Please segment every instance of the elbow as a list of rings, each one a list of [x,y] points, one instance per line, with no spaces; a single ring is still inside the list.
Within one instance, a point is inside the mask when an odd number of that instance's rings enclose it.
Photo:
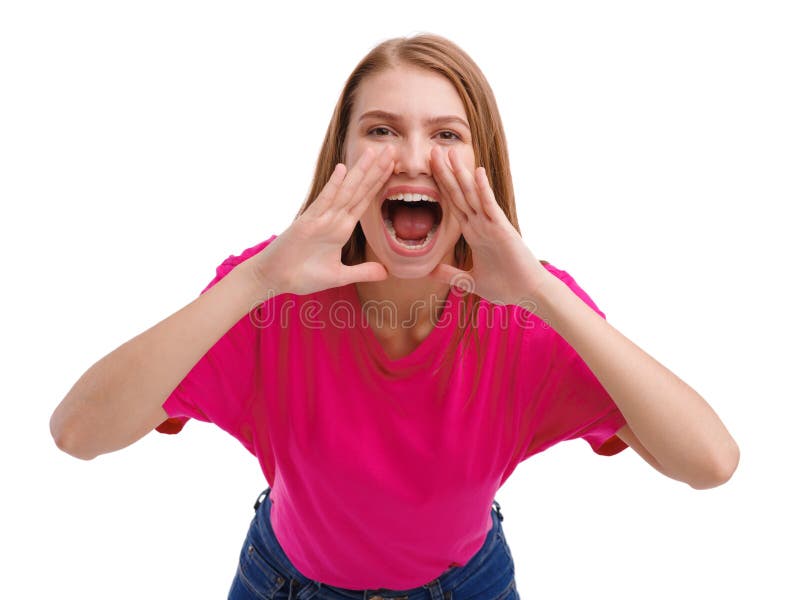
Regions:
[[[88,453],[82,450],[77,446],[71,444],[63,438],[55,438],[55,442],[58,449],[73,457],[87,461],[94,459],[98,455]]]
[[[82,460],[91,460],[98,455],[86,451],[86,449],[81,447],[78,436],[75,433],[74,429],[59,421],[56,411],[50,419],[50,431],[57,448],[69,455]]]
[[[699,490],[710,489],[722,485],[731,479],[738,466],[740,457],[740,452],[737,444],[731,439],[731,446],[725,457],[719,459],[714,463],[715,467],[711,469],[703,480],[688,483],[693,488]]]

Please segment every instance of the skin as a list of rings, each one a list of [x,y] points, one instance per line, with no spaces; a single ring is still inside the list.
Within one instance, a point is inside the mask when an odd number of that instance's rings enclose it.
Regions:
[[[519,305],[536,314],[574,348],[620,409],[627,423],[616,434],[661,473],[702,490],[727,482],[739,463],[739,448],[719,418],[699,394],[601,317],[556,276],[542,266],[500,208],[483,167],[476,167],[468,130],[457,141],[424,123],[426,118],[447,113],[464,117],[462,105],[450,83],[438,74],[402,66],[369,77],[356,93],[353,117],[346,136],[346,163],[337,165],[319,197],[289,228],[261,252],[240,265],[243,289],[252,281],[254,295],[268,289],[305,294],[335,286],[355,284],[362,300],[393,301],[401,317],[409,315],[413,302],[431,296],[443,299],[452,285],[465,289],[496,305]],[[428,256],[412,259],[393,254],[384,239],[380,209],[387,188],[399,183],[428,185],[439,192],[444,213],[441,236]],[[409,328],[393,330],[370,324],[390,357],[405,356],[429,333],[437,319],[428,318]],[[342,265],[341,248],[360,220],[367,239],[367,257],[360,265]],[[472,252],[473,264],[469,273],[454,267],[453,247],[462,232]],[[361,114],[378,108],[401,116],[392,123],[359,123]],[[231,286],[234,304],[243,293],[235,286]],[[224,281],[204,296],[214,298],[216,289],[226,290]],[[431,302],[422,312],[438,318]],[[387,126],[376,136],[375,127]],[[447,130],[460,127],[454,122]]]
[[[475,169],[475,158],[467,116],[463,104],[454,87],[444,76],[416,67],[402,65],[372,75],[361,82],[356,94],[344,146],[345,164],[349,171],[369,147],[377,153],[389,145],[394,149],[394,168],[381,189],[369,203],[360,220],[366,239],[366,260],[381,263],[389,274],[384,280],[355,283],[361,301],[392,302],[397,311],[396,328],[387,321],[370,323],[376,335],[393,355],[407,354],[431,332],[450,287],[449,283],[429,276],[439,264],[455,266],[454,249],[462,231],[454,206],[443,193],[434,173],[433,152],[436,147],[455,154],[464,168]],[[387,188],[403,184],[427,186],[439,191],[443,215],[438,236],[431,251],[423,257],[405,257],[394,252],[384,237],[381,209]],[[382,110],[399,116],[396,120],[375,117],[361,118],[364,112]],[[433,124],[426,123],[427,118],[446,115],[459,116],[464,123],[455,120]]]

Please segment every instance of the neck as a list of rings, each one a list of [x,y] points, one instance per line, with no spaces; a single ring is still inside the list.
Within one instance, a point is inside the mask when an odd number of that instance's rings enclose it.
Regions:
[[[404,339],[410,341],[422,341],[438,321],[450,288],[449,284],[441,283],[429,277],[410,279],[401,279],[389,274],[385,281],[359,282],[355,284],[365,314],[376,335],[385,339]],[[367,245],[365,261],[377,261]],[[455,263],[452,256],[447,264]]]

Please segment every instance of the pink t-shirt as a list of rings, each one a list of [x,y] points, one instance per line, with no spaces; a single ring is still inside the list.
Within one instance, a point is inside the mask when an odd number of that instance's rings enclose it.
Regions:
[[[279,543],[295,567],[306,577],[329,585],[352,589],[409,589],[429,582],[453,565],[463,566],[479,550],[492,524],[490,509],[495,494],[521,461],[564,440],[583,438],[598,455],[614,455],[628,446],[614,434],[626,423],[621,412],[579,355],[548,325],[522,306],[497,306],[481,300],[478,323],[483,359],[478,365],[475,347],[469,346],[465,355],[438,364],[459,324],[461,295],[452,287],[438,322],[418,347],[400,359],[388,359],[367,320],[354,284],[305,295],[285,294],[269,299],[243,317],[199,361],[162,405],[170,418],[156,429],[163,433],[178,433],[189,418],[214,423],[238,439],[259,461],[271,490],[271,523]],[[223,261],[205,292],[238,264],[264,248],[275,236]],[[568,273],[549,264],[544,265],[601,316],[606,317]],[[469,398],[477,375],[475,393]]]

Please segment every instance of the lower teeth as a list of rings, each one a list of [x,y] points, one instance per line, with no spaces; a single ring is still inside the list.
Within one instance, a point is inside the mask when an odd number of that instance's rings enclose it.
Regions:
[[[409,249],[418,249],[427,245],[430,241],[438,228],[438,224],[433,226],[424,239],[413,241],[405,241],[398,238],[390,219],[385,219],[384,222],[387,229],[395,241],[402,246]]]

